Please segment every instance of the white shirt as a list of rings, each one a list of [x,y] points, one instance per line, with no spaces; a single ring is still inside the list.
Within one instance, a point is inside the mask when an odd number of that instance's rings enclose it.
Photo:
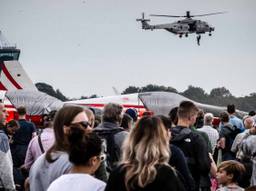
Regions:
[[[196,129],[203,132],[204,132],[208,135],[212,148],[213,153],[216,146],[218,138],[219,140],[219,135],[218,131],[211,126],[205,125],[201,128]]]
[[[76,173],[72,174],[66,174],[59,177],[59,178],[52,182],[47,191],[104,191],[106,185],[103,181],[99,180],[88,174],[80,173]]]

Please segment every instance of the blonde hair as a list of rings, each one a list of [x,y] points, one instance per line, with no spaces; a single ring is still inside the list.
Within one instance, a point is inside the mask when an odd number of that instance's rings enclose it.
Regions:
[[[127,190],[134,189],[136,185],[142,188],[151,183],[155,180],[157,172],[156,169],[156,165],[162,164],[167,165],[170,157],[169,140],[168,133],[163,124],[160,118],[156,117],[143,117],[136,125],[130,133],[123,146],[123,153],[121,163],[125,169],[125,183]]]

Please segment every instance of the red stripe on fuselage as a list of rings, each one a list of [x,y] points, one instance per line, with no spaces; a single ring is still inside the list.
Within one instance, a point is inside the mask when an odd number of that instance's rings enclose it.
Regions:
[[[16,108],[12,105],[4,105],[6,109],[7,108]]]
[[[8,90],[6,88],[2,83],[1,81],[0,83],[0,90]]]
[[[4,73],[11,83],[18,89],[22,89],[22,88],[15,80],[11,75],[7,69],[4,63],[1,63],[1,67]]]

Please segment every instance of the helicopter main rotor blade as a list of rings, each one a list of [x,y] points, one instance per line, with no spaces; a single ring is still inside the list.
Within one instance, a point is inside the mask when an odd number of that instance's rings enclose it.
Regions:
[[[197,15],[192,15],[189,17],[195,17],[208,16],[212,15],[223,14],[228,13],[226,12],[216,12],[214,13],[203,14]]]
[[[174,17],[176,18],[187,17],[185,16],[170,15],[162,15],[154,14],[150,14],[150,16],[163,17]]]

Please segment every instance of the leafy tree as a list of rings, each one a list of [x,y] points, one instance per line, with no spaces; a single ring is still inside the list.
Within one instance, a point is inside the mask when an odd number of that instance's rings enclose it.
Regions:
[[[99,97],[95,94],[94,94],[89,97],[90,98],[95,98]]]
[[[136,93],[140,92],[140,88],[138,87],[133,86],[129,86],[129,87],[125,89],[122,93],[123,94],[127,94]]]
[[[122,94],[136,93],[141,92],[145,92],[160,91],[174,92],[177,93],[177,90],[175,88],[168,86],[169,87],[155,85],[151,84],[148,85],[140,88],[139,87],[131,86],[130,86],[124,90]]]
[[[141,88],[141,92],[147,92],[158,91],[162,91],[173,92],[177,93],[177,90],[176,89],[169,86],[170,87],[161,86],[150,84]]]
[[[182,93],[180,93],[184,96],[196,101],[200,101],[201,102],[206,100],[207,99],[207,95],[203,89],[199,87],[195,87],[191,85],[189,86],[188,86],[187,90],[186,90]]]
[[[229,90],[224,87],[218,87],[220,88],[215,88],[211,90],[210,95],[212,97],[231,97],[232,95]]]
[[[80,99],[88,99],[90,97],[86,96],[82,96],[78,99],[82,100]]]

